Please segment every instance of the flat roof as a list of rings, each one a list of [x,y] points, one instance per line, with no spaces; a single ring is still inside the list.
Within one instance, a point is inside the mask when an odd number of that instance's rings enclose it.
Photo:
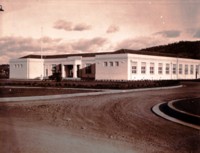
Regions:
[[[31,58],[40,59],[41,57],[42,56],[43,59],[50,59],[61,58],[65,58],[73,56],[91,57],[95,57],[97,55],[115,54],[135,54],[146,55],[157,56],[174,57],[184,58],[188,58],[189,57],[182,56],[178,56],[175,54],[163,53],[148,51],[135,50],[125,49],[121,49],[113,52],[106,52],[90,53],[85,53],[69,54],[63,54],[51,55],[35,55],[33,54],[21,57],[22,58]]]

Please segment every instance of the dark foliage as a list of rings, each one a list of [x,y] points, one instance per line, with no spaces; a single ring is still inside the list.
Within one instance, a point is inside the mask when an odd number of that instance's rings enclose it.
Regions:
[[[7,64],[2,64],[4,65],[0,65],[0,79],[5,78],[9,78],[9,65]]]
[[[24,86],[43,87],[55,87],[74,88],[85,88],[104,89],[132,89],[143,88],[162,87],[178,85],[180,81],[176,80],[161,80],[157,81],[149,80],[131,81],[123,81],[103,80],[96,81],[86,80],[66,80],[58,82],[56,81],[16,81],[8,80],[6,81],[0,82],[0,86],[10,86],[8,85],[15,86]]]
[[[162,53],[173,54],[178,57],[183,57],[187,58],[200,59],[200,41],[192,41],[194,42],[188,41],[181,41],[176,43],[165,45],[153,47],[142,49],[139,51],[153,52]]]

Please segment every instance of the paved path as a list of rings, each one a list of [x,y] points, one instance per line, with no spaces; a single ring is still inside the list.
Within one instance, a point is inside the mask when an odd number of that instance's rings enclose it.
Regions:
[[[164,87],[148,88],[135,89],[121,90],[115,90],[101,89],[99,89],[103,91],[101,92],[93,92],[81,93],[67,94],[53,95],[37,96],[18,97],[14,97],[0,98],[0,102],[8,102],[19,101],[23,101],[40,100],[57,99],[63,98],[67,98],[83,96],[90,96],[99,95],[110,94],[123,93],[134,92],[156,90],[161,90],[168,89],[179,88],[183,86],[181,85],[178,86]],[[76,88],[76,90],[92,90],[90,89],[88,89]],[[97,90],[98,89],[91,89],[93,90]],[[16,86],[15,88],[17,88]],[[72,89],[71,87],[70,89]]]

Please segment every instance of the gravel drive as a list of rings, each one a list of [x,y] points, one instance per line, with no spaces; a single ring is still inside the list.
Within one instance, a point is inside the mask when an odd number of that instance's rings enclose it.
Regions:
[[[77,97],[62,99],[25,102],[0,103],[0,143],[1,153],[15,152],[18,153],[35,153],[33,152],[42,153],[60,153],[64,152],[77,153],[88,153],[92,152],[99,153],[127,153],[131,152],[146,153],[175,153],[196,153],[200,152],[200,131],[171,122],[155,115],[151,110],[152,106],[158,103],[170,101],[176,99],[200,97],[200,83],[186,82],[182,88],[148,91],[143,91],[117,94]]]

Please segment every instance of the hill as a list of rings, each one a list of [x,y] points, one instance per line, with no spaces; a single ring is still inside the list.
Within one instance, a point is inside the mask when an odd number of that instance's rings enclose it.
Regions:
[[[178,57],[182,57],[196,59],[200,59],[200,41],[183,41],[179,42],[166,45],[157,46],[143,49],[142,49],[138,51],[147,52],[152,52],[160,54],[160,53],[169,54],[173,54]]]

